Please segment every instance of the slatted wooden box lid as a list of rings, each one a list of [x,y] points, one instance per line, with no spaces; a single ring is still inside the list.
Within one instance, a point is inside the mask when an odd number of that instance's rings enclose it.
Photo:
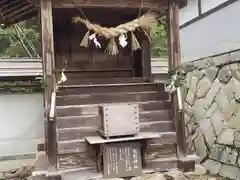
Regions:
[[[139,128],[140,130],[139,123],[139,109],[138,104],[133,104],[121,103],[119,104],[111,104],[100,106],[99,110],[100,110],[101,123],[100,130],[100,134],[105,137],[115,137],[120,136],[135,135],[139,133]]]

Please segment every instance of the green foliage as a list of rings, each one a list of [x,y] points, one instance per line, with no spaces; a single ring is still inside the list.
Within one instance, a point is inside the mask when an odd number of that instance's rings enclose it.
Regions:
[[[153,28],[151,32],[152,46],[151,52],[153,57],[160,57],[168,56],[168,50],[167,39],[166,24],[166,19],[165,17],[160,20],[159,21],[158,25],[154,27]]]
[[[2,24],[0,27],[0,56],[3,57],[29,57],[29,55],[28,50],[33,56],[37,56],[29,46],[28,47],[28,42],[29,42],[35,47],[37,52],[39,52],[40,44],[40,26],[39,21],[37,17],[33,18],[25,21],[23,21],[18,24],[22,29],[21,30],[25,33],[22,33],[19,39],[18,33],[15,28],[15,25],[10,25],[12,26],[4,27]],[[27,52],[26,47],[23,46],[22,41],[27,47],[28,51]]]
[[[182,86],[185,82],[186,84],[185,76],[186,78],[186,73],[184,72],[182,68],[179,68],[171,70],[168,72],[168,78],[165,84],[165,89],[166,91],[171,93],[175,92],[177,88]]]
[[[8,81],[0,82],[0,93],[14,93],[26,93],[39,92],[43,92],[43,87],[44,89],[45,83],[41,80],[39,80],[35,79],[37,80],[21,81]]]
[[[29,54],[24,47],[21,41],[18,37],[18,35],[15,29],[14,25],[8,26],[10,27],[4,27],[2,24],[0,27],[0,57],[29,57]],[[159,22],[157,26],[153,27],[152,31],[151,32],[152,45],[151,52],[153,57],[163,57],[168,55],[167,38],[167,34],[165,29],[166,23],[166,18],[162,18]],[[20,37],[25,44],[28,44],[25,42],[31,42],[36,49],[39,54],[40,44],[41,43],[40,36],[40,25],[38,17],[36,17],[20,22],[19,24],[22,28],[23,31],[25,35]],[[27,47],[27,49],[32,52],[30,53],[34,56],[32,57],[37,56],[31,50],[31,48]]]

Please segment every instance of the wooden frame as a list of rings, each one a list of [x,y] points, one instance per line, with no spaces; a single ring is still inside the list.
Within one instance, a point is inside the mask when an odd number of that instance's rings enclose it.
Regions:
[[[40,3],[41,24],[42,44],[42,51],[43,71],[43,75],[46,82],[46,85],[44,93],[44,106],[45,120],[46,118],[45,125],[45,131],[46,145],[45,149],[48,156],[49,160],[52,164],[56,164],[56,135],[54,130],[55,128],[55,123],[54,121],[50,121],[49,117],[51,102],[51,97],[56,85],[56,81],[54,69],[55,68],[54,49],[53,28],[52,7],[52,1],[50,0],[41,0]]]
[[[169,70],[174,69],[179,67],[181,62],[180,48],[179,27],[179,5],[176,0],[169,0],[168,22],[169,28],[169,35],[168,39],[169,47]],[[177,138],[178,150],[178,154],[180,158],[185,156],[186,149],[186,144],[184,129],[185,131],[184,124],[184,120],[182,116],[182,112],[178,112],[178,104],[177,95],[175,92],[172,96],[172,102],[174,113],[174,118],[173,118],[176,129]]]
[[[45,92],[44,97],[46,124],[47,129],[45,130],[46,134],[46,140],[47,148],[45,148],[49,160],[52,165],[57,165],[57,154],[56,127],[55,120],[51,121],[49,120],[49,116],[51,101],[51,94],[55,91],[56,79],[54,69],[55,69],[54,48],[53,27],[52,6],[52,0],[41,0],[40,6],[41,16],[42,38],[42,50],[43,68],[43,72],[44,78],[51,86],[45,87]],[[177,68],[180,64],[180,52],[179,29],[179,16],[178,18],[179,5],[177,0],[169,0],[168,8],[169,30],[169,68],[172,69]],[[184,122],[182,117],[182,113],[178,111],[177,103],[178,105],[177,94],[173,94],[172,98],[174,113],[174,123],[176,128],[178,153],[178,159],[185,158],[185,147]],[[141,64],[142,68],[142,76],[151,81],[151,67],[150,44],[148,39],[144,39],[141,44],[143,50],[140,55],[142,60]],[[181,163],[179,164],[183,165],[186,163]]]
[[[163,7],[167,7],[167,4],[168,0],[153,0],[143,1],[142,4],[139,0],[129,1],[115,0],[113,4],[111,0],[105,0],[101,1],[97,0],[65,0],[64,2],[60,2],[57,0],[55,0],[53,4],[54,8],[74,8],[78,7],[85,8],[102,8],[100,7],[109,8],[129,8],[127,9],[135,8],[139,8],[141,3],[142,8],[143,9],[148,8],[146,9],[158,10]],[[155,5],[158,4],[158,6]]]
[[[178,168],[183,171],[194,171],[195,167],[195,159],[187,158],[186,149],[185,127],[185,123],[182,110],[180,110],[178,106],[179,98],[182,98],[177,95],[177,91],[175,91],[171,96],[172,105],[173,111],[173,123],[175,124],[176,134],[177,149],[178,161]],[[179,67],[181,63],[180,47],[179,28],[179,5],[177,0],[169,0],[168,18],[169,32],[168,42],[169,46],[169,69],[171,70],[175,69]]]

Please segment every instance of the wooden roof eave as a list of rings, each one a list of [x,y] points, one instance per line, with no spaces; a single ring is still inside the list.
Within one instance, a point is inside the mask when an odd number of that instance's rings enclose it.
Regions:
[[[142,9],[146,9],[157,10],[166,9],[166,8],[168,4],[168,0],[146,0],[141,3],[139,0],[126,1],[122,0],[114,0],[114,3],[112,3],[112,0],[101,0],[103,1],[95,0],[74,0],[76,1],[70,0],[63,0],[65,1],[59,0],[57,0],[53,2],[53,7],[56,8],[62,8],[66,9],[70,8],[103,8],[122,9],[138,9],[141,7]]]
[[[1,24],[5,24],[7,25],[19,22],[19,21],[27,19],[37,15],[38,11],[37,7],[33,4],[32,4],[30,0],[0,0],[0,22]]]
[[[142,1],[136,0],[127,1],[121,0],[114,0],[114,3],[112,3],[112,0],[101,0],[103,1],[95,0],[53,0],[53,7],[56,8],[74,8],[78,7],[85,8],[116,8],[129,9],[138,8],[156,10],[166,9],[167,6],[168,8],[168,1],[170,0],[145,0],[141,2]],[[187,4],[187,0],[175,0],[179,2],[180,9],[186,6]]]
[[[185,8],[183,7],[187,6],[188,2],[188,0],[179,0],[179,8]]]
[[[1,24],[5,24],[7,25],[19,22],[19,21],[27,19],[37,15],[38,13],[39,1],[41,0],[0,0],[0,22]],[[86,7],[98,8],[96,7],[115,8],[125,8],[123,9],[139,8],[140,6],[139,1],[134,2],[134,0],[129,5],[129,1],[127,2],[122,1],[124,0],[115,0],[114,3],[108,3],[113,1],[111,0],[106,0],[102,1],[96,0],[63,0],[52,0],[53,2],[53,7],[56,8],[74,8],[78,6],[81,7]],[[142,8],[143,9],[150,9],[158,11],[164,11],[167,9],[168,5],[168,0],[160,0],[156,1],[153,0],[149,1],[143,1]],[[178,0],[179,2],[180,8],[184,8],[187,4],[187,0]],[[15,3],[16,1],[15,6],[11,6]],[[156,6],[156,2],[158,2],[157,4]],[[5,7],[4,9],[3,11],[3,7]]]

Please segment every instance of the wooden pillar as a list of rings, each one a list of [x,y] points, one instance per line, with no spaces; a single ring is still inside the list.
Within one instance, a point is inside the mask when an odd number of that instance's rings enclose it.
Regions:
[[[43,69],[43,74],[45,79],[47,79],[51,80],[50,82],[50,86],[51,87],[47,88],[52,90],[54,84],[53,79],[56,76],[52,77],[54,74],[55,63],[54,58],[54,49],[53,30],[53,26],[52,7],[52,1],[50,0],[40,0],[40,4],[41,22],[42,44],[42,49]]]
[[[177,2],[177,0],[169,0],[168,20],[169,30],[168,36],[169,40],[169,63],[170,69],[173,69],[177,67],[181,64],[180,43],[179,32],[180,28],[179,27],[179,6]]]
[[[141,39],[141,61],[142,71],[142,75],[147,81],[151,81],[152,80],[151,65],[151,45],[148,38],[147,38],[145,34],[142,34]]]
[[[43,67],[43,71],[44,79],[47,80],[48,86],[48,87],[45,91],[45,107],[49,108],[48,107],[48,100],[50,99],[49,94],[48,90],[52,91],[53,87],[54,84],[52,75],[54,75],[53,69],[55,65],[54,56],[54,47],[53,32],[53,28],[52,9],[52,4],[51,0],[40,0],[40,7],[41,21],[41,25],[42,45],[42,51]]]
[[[40,0],[40,6],[41,24],[42,46],[42,50],[43,70],[43,74],[46,85],[44,91],[44,109],[46,122],[45,123],[45,133],[46,143],[47,147],[45,149],[49,158],[55,156],[54,153],[55,142],[54,133],[55,135],[54,126],[55,122],[50,122],[48,118],[49,116],[50,107],[51,101],[51,95],[56,82],[55,78],[54,67],[55,69],[54,50],[53,28],[52,6],[52,0]]]
[[[177,2],[179,1],[175,0],[172,4],[173,8],[173,23],[174,21],[173,26],[174,26],[173,31],[173,41],[174,43],[173,50],[174,55],[173,60],[174,58],[173,62],[173,65],[175,68],[180,66],[181,62],[180,45],[180,38],[179,34],[180,30],[179,23],[179,6]]]
[[[172,21],[173,23],[173,11],[172,0],[169,0],[169,5],[167,17],[168,19],[168,45],[169,57],[168,64],[169,70],[170,70],[174,69],[173,64],[174,57],[172,56],[174,56],[173,49],[174,49],[173,44],[174,46],[173,41],[173,29],[174,29],[173,25]]]
[[[180,46],[179,29],[179,6],[177,2],[177,0],[169,0],[168,19],[169,30],[168,34],[169,36],[168,40],[169,46],[169,70],[174,69],[180,66],[181,62]],[[182,112],[178,112],[178,105],[177,94],[175,93],[171,96],[172,100],[174,113],[174,122],[176,129],[177,139],[178,149],[178,153],[179,157],[183,157],[185,155],[186,149],[185,133],[183,132],[185,131],[184,124],[184,120],[182,117]]]

